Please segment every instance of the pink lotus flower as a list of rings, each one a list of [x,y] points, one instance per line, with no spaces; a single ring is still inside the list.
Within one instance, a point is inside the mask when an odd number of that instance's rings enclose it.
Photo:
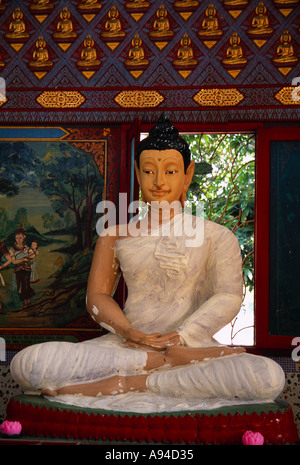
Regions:
[[[264,443],[264,439],[263,435],[258,432],[248,431],[247,431],[243,434],[242,441],[244,445],[263,445]]]
[[[0,427],[0,431],[2,434],[11,435],[18,435],[21,433],[22,427],[21,423],[17,421],[9,421],[7,420],[3,422]]]

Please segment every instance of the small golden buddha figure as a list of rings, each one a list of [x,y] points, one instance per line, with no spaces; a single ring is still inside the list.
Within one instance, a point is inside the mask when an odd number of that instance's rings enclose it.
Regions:
[[[5,10],[6,7],[5,6],[2,2],[2,0],[0,0],[0,12],[4,10]]]
[[[266,16],[267,9],[263,2],[260,2],[256,8],[255,10],[256,14],[253,19],[252,22],[252,28],[248,30],[248,34],[254,35],[269,34],[273,32],[273,29],[269,27],[269,20],[267,14]]]
[[[122,32],[122,27],[120,19],[118,19],[119,13],[119,12],[115,6],[112,6],[108,13],[108,19],[105,24],[105,31],[101,33],[102,38],[103,37],[110,38],[120,38],[125,36],[125,32],[123,30]]]
[[[48,51],[46,47],[46,42],[45,40],[41,35],[36,42],[36,48],[33,53],[33,57],[31,63],[30,61],[29,66],[32,68],[45,68],[52,67],[53,63],[49,60],[49,56]]]
[[[92,10],[99,9],[103,6],[96,0],[81,0],[81,2],[78,6],[78,9],[87,10]]]
[[[210,3],[205,12],[207,17],[203,20],[202,25],[202,29],[197,33],[201,36],[218,36],[223,34],[222,30],[219,29],[218,19],[217,18],[216,13],[216,9],[212,3]]]
[[[102,63],[101,62],[97,57],[97,52],[95,48],[94,47],[94,41],[91,36],[92,35],[88,35],[84,41],[84,48],[82,49],[81,56],[81,60],[78,61],[77,64],[80,67],[90,68],[91,67],[98,66]]]
[[[230,41],[230,45],[227,50],[226,54],[227,58],[223,59],[222,62],[227,65],[238,65],[245,64],[247,63],[247,59],[243,57],[243,51],[241,46],[240,45],[241,40],[239,36],[235,31],[231,36]]]
[[[149,36],[152,37],[159,38],[163,38],[171,36],[175,33],[174,32],[170,30],[170,25],[167,16],[168,13],[166,9],[162,4],[158,9],[156,14],[157,18],[154,22],[153,27],[153,31],[150,31]]]
[[[297,61],[299,59],[295,56],[294,55],[294,51],[293,47],[291,43],[291,36],[288,30],[285,30],[282,34],[280,38],[281,44],[278,46],[277,51],[277,56],[273,59],[273,63],[282,65],[286,64],[288,65]]]
[[[20,39],[27,38],[30,36],[29,35],[26,31],[26,26],[24,21],[23,20],[23,14],[19,7],[17,7],[14,11],[12,15],[13,19],[10,24],[9,27],[9,32],[4,35],[9,39]]]
[[[53,5],[50,1],[51,0],[33,0],[32,5],[31,3],[30,8],[32,11],[36,11],[40,12],[42,10],[52,10],[54,6]]]
[[[280,6],[285,5],[283,6],[288,5],[295,5],[299,3],[299,0],[274,0],[274,3]]]
[[[61,18],[57,25],[57,32],[54,33],[53,36],[56,39],[73,39],[77,37],[77,35],[73,30],[73,24],[71,20],[70,19],[71,15],[70,12],[67,7],[64,7],[60,14],[60,18]]]
[[[225,6],[236,7],[241,8],[239,7],[244,7],[248,4],[248,0],[224,0],[224,4]]]
[[[140,34],[135,34],[135,35],[131,43],[132,47],[130,48],[128,56],[128,60],[125,61],[125,65],[128,66],[145,66],[149,64],[149,60],[145,59],[145,55],[144,50],[142,46],[142,40],[139,35]]]
[[[196,0],[177,0],[179,1],[175,1],[174,4],[175,8],[185,8],[183,9],[190,8],[194,8],[198,6],[199,4],[200,3]]]
[[[131,9],[139,9],[148,8],[150,5],[150,3],[144,0],[133,0],[131,1],[126,3],[126,8]]]
[[[177,59],[172,62],[176,66],[180,66],[189,67],[197,65],[197,61],[198,60],[194,59],[194,54],[193,49],[191,46],[191,40],[189,36],[185,33],[181,40],[181,46],[178,51],[177,54]]]

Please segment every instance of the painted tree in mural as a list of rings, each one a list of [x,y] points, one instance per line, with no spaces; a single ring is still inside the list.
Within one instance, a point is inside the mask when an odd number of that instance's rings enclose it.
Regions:
[[[76,227],[77,247],[77,251],[81,251],[86,248],[91,249],[93,244],[92,241],[92,228],[93,206],[96,198],[99,194],[100,177],[97,175],[96,168],[91,161],[91,156],[82,151],[74,148],[69,144],[63,143],[58,145],[54,143],[47,154],[47,159],[43,161],[41,168],[41,189],[49,196],[53,209],[58,215],[62,217],[70,210],[74,215]]]
[[[4,142],[0,144],[0,194],[2,199],[14,197],[19,194],[20,187],[25,185],[29,187],[37,185],[36,169],[39,164],[39,160],[36,156],[35,152],[25,143],[20,140],[15,142]],[[9,218],[8,213],[3,206],[4,202],[0,206],[0,239],[6,237],[9,232],[14,231],[21,225],[28,226],[28,219],[26,210],[21,208],[18,209],[13,219]]]
[[[26,233],[26,246],[30,246],[33,240],[38,240],[40,250],[38,259],[41,282],[46,282],[40,287],[35,285],[35,296],[24,313],[15,287],[14,266],[8,266],[6,274],[6,284],[5,309],[12,312],[10,318],[15,318],[14,325],[18,325],[19,319],[26,316],[26,320],[22,321],[22,325],[32,324],[31,318],[40,319],[42,325],[51,325],[51,318],[62,318],[61,324],[81,315],[84,304],[86,282],[90,267],[93,244],[97,237],[95,225],[96,220],[93,214],[97,203],[102,199],[103,181],[91,154],[67,142],[51,142],[43,143],[32,141],[17,141],[15,142],[1,142],[0,147],[0,194],[3,200],[0,205],[0,237],[10,249],[14,244],[16,232],[21,225]],[[53,254],[46,255],[53,251],[58,263],[54,266]],[[62,313],[60,308],[70,309]],[[13,210],[8,206],[13,204]],[[39,213],[32,213],[35,209]]]

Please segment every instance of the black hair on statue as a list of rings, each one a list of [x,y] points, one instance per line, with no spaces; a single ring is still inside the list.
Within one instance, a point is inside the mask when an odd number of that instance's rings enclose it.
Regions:
[[[141,141],[138,145],[136,151],[136,163],[139,168],[139,162],[140,154],[145,150],[163,150],[172,149],[176,150],[181,153],[184,163],[185,172],[190,163],[191,155],[190,150],[188,144],[179,134],[178,130],[172,125],[167,117],[162,113],[159,118],[156,125],[149,130],[149,136]]]

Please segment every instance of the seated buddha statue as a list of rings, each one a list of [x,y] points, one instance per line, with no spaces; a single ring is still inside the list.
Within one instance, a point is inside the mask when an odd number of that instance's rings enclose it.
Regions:
[[[105,31],[101,32],[101,36],[105,38],[121,38],[125,36],[125,32],[123,30],[122,32],[122,27],[120,19],[118,19],[119,13],[119,12],[115,6],[112,6],[108,13],[108,19],[105,24]]]
[[[197,33],[201,36],[217,36],[222,35],[223,32],[219,28],[218,20],[216,14],[216,10],[213,4],[209,4],[209,5],[206,10],[206,18],[203,20],[202,25],[202,29]]]
[[[253,19],[252,22],[252,26],[253,27],[248,30],[248,34],[254,35],[269,34],[273,32],[273,29],[269,27],[269,20],[267,14],[266,16],[267,9],[264,4],[263,2],[260,2],[256,8],[256,14]]]
[[[197,61],[198,60],[194,59],[194,54],[193,49],[191,46],[191,41],[190,37],[186,34],[185,33],[181,40],[181,46],[178,51],[177,54],[177,59],[172,62],[176,66],[185,66],[187,67],[197,65]]]
[[[24,21],[23,20],[23,14],[19,7],[17,7],[14,11],[12,15],[13,19],[9,25],[9,32],[4,35],[9,39],[20,39],[27,38],[30,36],[29,35],[26,31],[26,26]]]
[[[2,2],[2,0],[0,0],[0,11],[6,10],[5,9],[6,7],[5,6]]]
[[[150,5],[150,3],[145,0],[133,0],[129,2],[126,2],[126,8],[131,9],[144,9],[149,7]]]
[[[274,0],[274,3],[278,5],[279,6],[291,5],[295,5],[300,2],[299,1],[299,0]]]
[[[70,12],[67,7],[64,7],[60,14],[60,20],[57,25],[57,32],[54,33],[53,36],[56,39],[73,39],[77,37],[77,33],[73,31],[73,24],[70,18],[71,16]]]
[[[224,2],[223,2],[225,6],[234,7],[243,7],[247,5],[248,4],[248,0],[224,0]]]
[[[95,48],[94,47],[94,41],[91,36],[92,35],[88,35],[84,41],[84,47],[81,52],[81,58],[78,62],[77,60],[77,65],[80,67],[87,67],[98,66],[102,63],[101,62],[97,57],[97,52]]]
[[[233,33],[230,39],[230,45],[227,49],[226,54],[226,58],[222,60],[223,63],[227,65],[238,65],[247,63],[247,59],[243,57],[243,51],[241,45],[240,47],[240,42],[241,40],[237,33]]]
[[[214,337],[217,331],[230,322],[240,310],[243,286],[241,252],[237,238],[228,228],[183,211],[187,191],[194,172],[194,165],[188,145],[165,115],[161,116],[147,137],[140,142],[136,151],[135,170],[147,211],[143,217],[136,217],[129,224],[111,225],[101,231],[95,249],[88,282],[86,303],[88,312],[97,323],[107,330],[106,334],[92,340],[82,342],[52,341],[28,346],[13,357],[10,368],[13,378],[24,390],[73,405],[116,410],[136,411],[140,406],[144,411],[159,411],[188,409],[192,405],[194,410],[204,405],[234,405],[240,403],[272,402],[283,389],[285,378],[282,368],[272,359],[247,353],[243,347],[236,348],[219,344]],[[128,296],[123,310],[112,296],[121,272],[128,286]]]
[[[170,24],[168,19],[167,16],[168,13],[164,5],[161,5],[158,9],[156,14],[157,18],[154,22],[153,26],[153,30],[149,32],[149,36],[151,37],[158,38],[163,38],[171,36],[175,33],[174,32],[170,30]]]
[[[89,10],[94,10],[99,9],[103,6],[96,0],[81,0],[81,2],[78,6],[78,9]]]
[[[273,62],[276,64],[282,65],[286,64],[288,65],[296,62],[299,59],[294,55],[294,51],[293,46],[291,43],[291,36],[288,30],[285,30],[282,34],[280,38],[281,43],[277,48],[277,55],[274,59],[273,57]]]
[[[145,66],[149,64],[149,60],[145,59],[145,55],[144,50],[142,46],[142,40],[138,34],[135,34],[135,35],[131,43],[132,47],[130,48],[128,56],[128,60],[125,61],[125,66]]]
[[[52,67],[53,63],[49,60],[49,56],[48,51],[46,47],[46,42],[45,40],[41,35],[36,42],[36,48],[33,53],[33,58],[31,62],[29,62],[29,66],[32,68],[37,68]]]
[[[40,12],[44,10],[52,10],[54,6],[53,5],[50,1],[51,0],[32,0],[34,1],[30,4],[30,8],[34,13],[35,11]]]
[[[196,8],[199,4],[199,1],[197,0],[178,0],[174,2],[174,4],[175,8],[184,9],[192,8],[192,9]]]

